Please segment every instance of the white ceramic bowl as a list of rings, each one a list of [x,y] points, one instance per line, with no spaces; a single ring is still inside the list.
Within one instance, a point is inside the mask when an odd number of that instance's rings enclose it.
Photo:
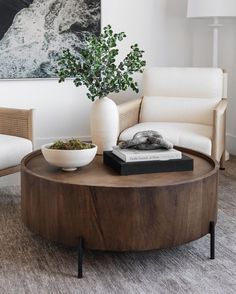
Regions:
[[[41,147],[42,153],[46,161],[51,164],[55,166],[60,167],[65,171],[73,171],[80,167],[87,165],[93,160],[97,152],[97,146],[93,144],[94,147],[92,148],[80,150],[60,150],[52,149],[48,148],[54,143],[48,143],[50,144],[46,144]]]

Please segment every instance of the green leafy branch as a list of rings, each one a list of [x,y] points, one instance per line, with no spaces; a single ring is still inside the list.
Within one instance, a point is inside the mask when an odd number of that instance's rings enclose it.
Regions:
[[[87,97],[93,101],[97,98],[102,98],[111,93],[123,91],[127,90],[129,87],[136,92],[139,92],[137,82],[134,81],[133,76],[134,73],[138,72],[142,73],[146,63],[143,59],[143,55],[144,51],[139,49],[137,44],[131,45],[131,50],[121,62],[117,63],[117,57],[119,54],[119,50],[117,47],[117,43],[123,41],[126,36],[124,32],[118,33],[114,33],[110,25],[109,25],[104,28],[102,33],[98,37],[93,35],[88,37],[85,42],[84,47],[80,50],[80,54],[79,58],[75,56],[68,50],[63,51],[63,55],[59,59],[59,67],[57,71],[59,78],[59,82],[63,82],[67,78],[71,77],[74,78],[74,83],[77,87],[83,85],[87,87],[88,90]]]

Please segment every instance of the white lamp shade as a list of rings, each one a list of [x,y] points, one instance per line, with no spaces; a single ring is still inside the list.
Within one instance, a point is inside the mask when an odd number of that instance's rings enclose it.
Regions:
[[[187,18],[188,17],[192,18],[211,17],[235,17],[236,15],[236,0],[188,0]]]

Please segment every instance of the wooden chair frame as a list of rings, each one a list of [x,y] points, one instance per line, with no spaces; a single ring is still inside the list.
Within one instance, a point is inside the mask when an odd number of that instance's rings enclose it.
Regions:
[[[2,134],[16,136],[28,139],[32,141],[33,143],[33,111],[32,109],[28,110],[18,109],[8,108],[4,108],[0,107],[0,134]],[[16,165],[18,166],[11,167],[4,169],[0,170],[0,177],[15,173],[19,171],[20,169],[20,165]]]

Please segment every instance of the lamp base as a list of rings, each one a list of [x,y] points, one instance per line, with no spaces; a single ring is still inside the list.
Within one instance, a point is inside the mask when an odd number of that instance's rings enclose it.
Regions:
[[[219,28],[223,26],[219,23],[219,21],[218,17],[214,17],[214,19],[213,24],[211,24],[208,26],[213,28],[213,49],[212,64],[214,68],[217,67],[218,67],[218,52]]]

